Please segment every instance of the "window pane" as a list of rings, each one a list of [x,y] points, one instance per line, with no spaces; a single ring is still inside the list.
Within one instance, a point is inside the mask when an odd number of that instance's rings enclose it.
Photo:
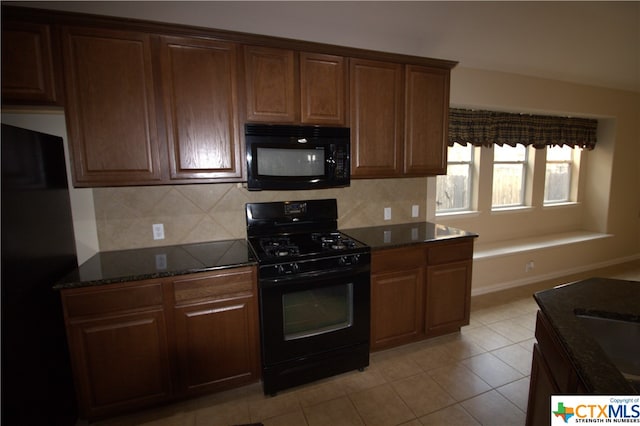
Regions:
[[[505,161],[510,162],[521,162],[526,160],[526,146],[519,144],[514,147],[507,145],[499,146],[494,144],[494,162],[501,162]]]
[[[523,173],[524,169],[523,164],[494,164],[493,187],[492,205],[495,207],[523,205]]]
[[[470,197],[469,190],[470,186],[469,177],[470,166],[467,164],[449,165],[447,169],[447,176],[437,176],[436,205],[436,211],[451,210],[466,210],[470,208],[469,203]]]
[[[546,167],[545,188],[544,203],[562,202],[569,201],[570,183],[570,165],[567,163],[547,163]]]
[[[569,146],[553,146],[551,147],[547,147],[547,161],[571,161],[572,158],[573,148]]]
[[[448,162],[472,162],[472,151],[473,147],[469,144],[465,146],[455,143],[454,145],[448,148]]]

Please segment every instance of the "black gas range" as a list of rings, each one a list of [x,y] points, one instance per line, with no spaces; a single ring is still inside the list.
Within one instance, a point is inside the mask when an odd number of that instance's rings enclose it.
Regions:
[[[370,280],[370,247],[337,230],[337,204],[335,199],[262,203],[250,203],[246,205],[248,240],[257,257],[259,265],[258,277],[260,302],[263,378],[265,394],[274,394],[280,390],[353,369],[362,369],[369,364]]]

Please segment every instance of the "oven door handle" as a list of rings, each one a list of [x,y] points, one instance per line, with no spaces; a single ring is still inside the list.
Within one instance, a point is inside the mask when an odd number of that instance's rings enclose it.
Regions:
[[[327,269],[320,271],[307,272],[259,279],[259,285],[264,288],[287,284],[293,281],[304,279],[305,280],[324,279],[346,277],[351,277],[357,274],[370,274],[370,267],[367,265],[360,265],[347,268],[344,267],[331,269]]]

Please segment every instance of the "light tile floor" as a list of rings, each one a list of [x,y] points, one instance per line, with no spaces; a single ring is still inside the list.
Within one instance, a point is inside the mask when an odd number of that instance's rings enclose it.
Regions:
[[[420,425],[460,425],[523,426],[525,418],[537,306],[531,295],[536,291],[592,276],[640,280],[640,259],[633,262],[472,298],[471,323],[458,333],[371,354],[371,365],[363,372],[351,372],[283,392],[274,397],[264,397],[260,384],[254,385],[100,422],[101,426],[225,426],[262,421],[265,426]]]

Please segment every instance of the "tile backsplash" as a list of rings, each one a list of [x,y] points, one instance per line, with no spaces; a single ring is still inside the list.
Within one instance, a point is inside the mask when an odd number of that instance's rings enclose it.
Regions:
[[[260,202],[333,198],[338,199],[339,225],[341,229],[425,220],[427,192],[427,178],[410,178],[408,179],[352,180],[350,187],[333,189],[306,191],[265,191],[251,192],[239,184],[212,184],[110,188],[97,188],[93,190],[98,235],[100,250],[104,251],[240,238],[246,238],[245,207],[246,202]],[[164,224],[165,240],[153,240],[152,224]],[[391,207],[392,219],[385,222],[383,212],[385,207]],[[419,205],[419,218],[411,217],[413,205]]]

